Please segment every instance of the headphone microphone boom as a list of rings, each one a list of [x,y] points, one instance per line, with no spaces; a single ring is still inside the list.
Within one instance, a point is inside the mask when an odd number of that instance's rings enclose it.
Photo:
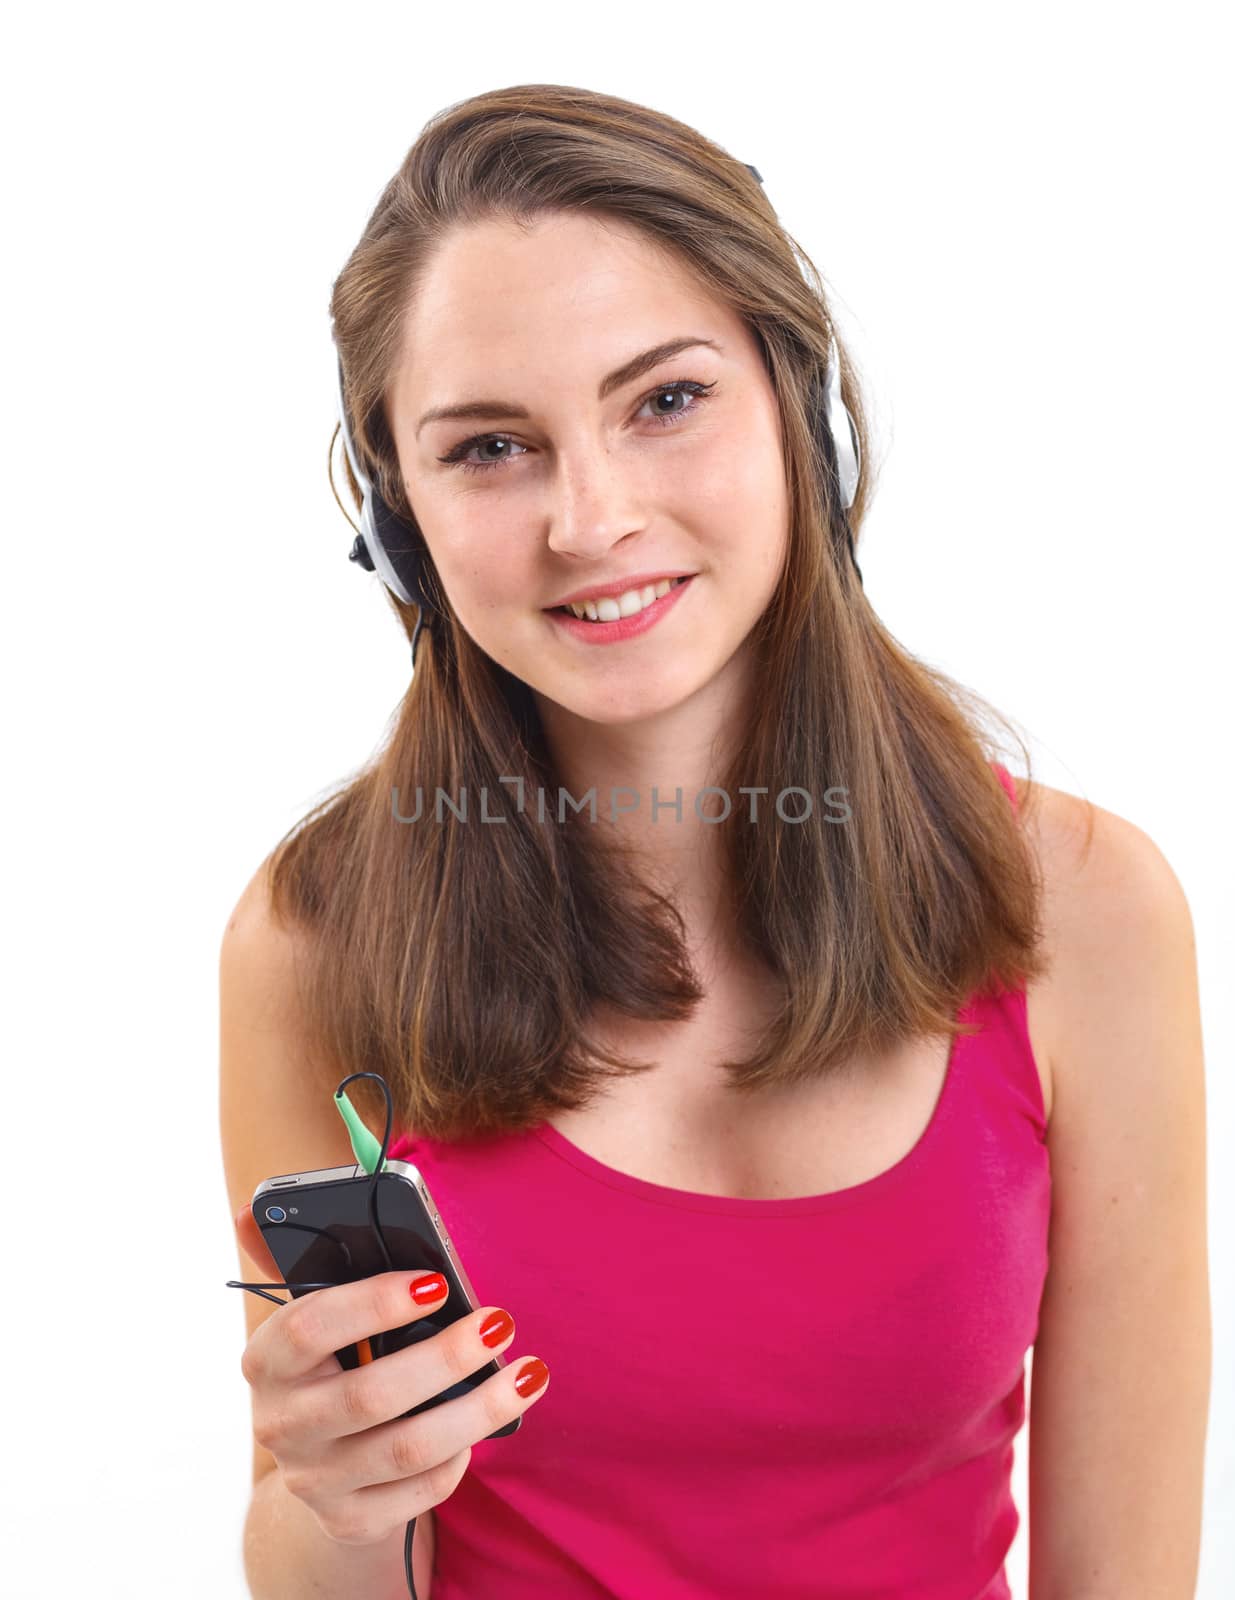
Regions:
[[[385,586],[401,601],[419,608],[412,643],[413,673],[420,630],[439,610],[425,589],[422,577],[423,536],[419,529],[391,509],[361,466],[348,415],[342,360],[336,359],[338,421],[350,469],[362,494],[359,529],[348,557],[366,571],[377,572]],[[821,439],[831,443],[840,503],[840,514],[850,559],[861,585],[862,580],[847,514],[855,500],[861,469],[859,437],[853,419],[842,399],[840,367],[835,335],[831,336],[825,384],[815,384],[812,394],[812,423]],[[752,165],[743,163],[762,186],[762,177]]]

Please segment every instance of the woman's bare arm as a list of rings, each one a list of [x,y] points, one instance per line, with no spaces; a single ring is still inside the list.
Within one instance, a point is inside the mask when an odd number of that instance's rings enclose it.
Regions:
[[[1132,823],[1098,808],[1088,855],[1080,850],[1085,820],[1080,801],[1058,795],[1056,825],[1045,828],[1049,931],[1054,961],[1050,1060],[1054,1101],[1048,1135],[1053,1191],[1048,1273],[1033,1356],[1029,1429],[1029,1600],[1187,1600],[1197,1581],[1211,1360],[1206,1207],[1205,1089],[1195,944],[1188,904],[1173,871],[1153,842]]]
[[[263,873],[260,867],[236,904],[223,935],[220,956],[220,1128],[228,1201],[234,1215],[270,1174],[351,1164],[355,1160],[348,1134],[330,1098],[336,1083],[347,1074],[341,1065],[332,1080],[310,1066],[311,1054],[296,1001],[296,942],[270,919]],[[275,1456],[253,1440],[253,1494],[244,1529],[244,1565],[253,1600],[405,1600],[407,1589],[403,1559],[404,1529],[376,1546],[346,1545],[330,1540],[305,1504],[286,1491]],[[429,1600],[435,1528],[431,1509],[416,1519],[413,1570],[419,1600]],[[253,1247],[263,1258],[239,1249],[240,1282],[280,1281],[282,1275],[258,1238]],[[242,1293],[246,1340],[277,1307],[258,1295]]]

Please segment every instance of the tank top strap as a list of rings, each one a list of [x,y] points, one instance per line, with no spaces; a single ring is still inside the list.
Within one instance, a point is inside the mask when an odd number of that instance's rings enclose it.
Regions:
[[[994,1111],[995,1100],[1006,1110],[1009,1106],[1016,1121],[1029,1124],[1039,1141],[1045,1139],[1048,1124],[1040,1072],[1029,1033],[1026,991],[1023,984],[1013,989],[993,988],[974,995],[965,1010],[964,1020],[979,1023],[980,1033],[967,1042],[975,1048],[964,1056],[964,1072],[973,1086],[988,1097],[988,1109]],[[975,1072],[981,1082],[972,1083]]]
[[[1014,814],[1017,814],[1019,805],[1015,782],[1008,770],[998,762],[991,762],[992,768],[1008,795]]]
[[[984,1030],[990,1033],[991,1052],[1003,1069],[1002,1076],[1013,1090],[1017,1109],[1034,1127],[1040,1140],[1045,1138],[1047,1124],[1042,1082],[1028,1027],[1027,996],[1025,985],[1022,981],[1010,989],[996,985],[974,997],[975,1020],[980,1019]],[[1007,769],[997,762],[991,762],[992,767],[1007,795],[1015,816],[1019,810],[1015,781]]]

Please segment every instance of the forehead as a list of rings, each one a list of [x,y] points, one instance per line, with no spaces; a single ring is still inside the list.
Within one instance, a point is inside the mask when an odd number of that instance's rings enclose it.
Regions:
[[[409,304],[393,388],[400,402],[453,399],[454,391],[500,375],[547,373],[577,362],[587,382],[642,347],[690,331],[736,347],[744,326],[732,308],[709,292],[692,270],[668,249],[617,220],[575,214],[552,214],[525,225],[494,219],[458,226],[436,248]]]

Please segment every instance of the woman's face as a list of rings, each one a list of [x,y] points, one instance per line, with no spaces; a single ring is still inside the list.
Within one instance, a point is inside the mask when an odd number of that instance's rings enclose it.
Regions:
[[[743,667],[741,647],[772,596],[787,549],[787,503],[778,406],[756,342],[738,315],[695,282],[688,270],[627,226],[578,215],[554,214],[525,230],[502,220],[462,226],[446,237],[429,266],[409,315],[389,397],[389,415],[406,491],[439,577],[462,626],[481,649],[537,692],[584,719],[625,724],[669,710]],[[596,586],[616,595],[682,573],[692,576],[639,623],[625,616],[612,631],[603,621],[562,622],[553,607]],[[634,370],[636,358],[671,342],[683,347]],[[466,405],[468,416],[432,415]]]

